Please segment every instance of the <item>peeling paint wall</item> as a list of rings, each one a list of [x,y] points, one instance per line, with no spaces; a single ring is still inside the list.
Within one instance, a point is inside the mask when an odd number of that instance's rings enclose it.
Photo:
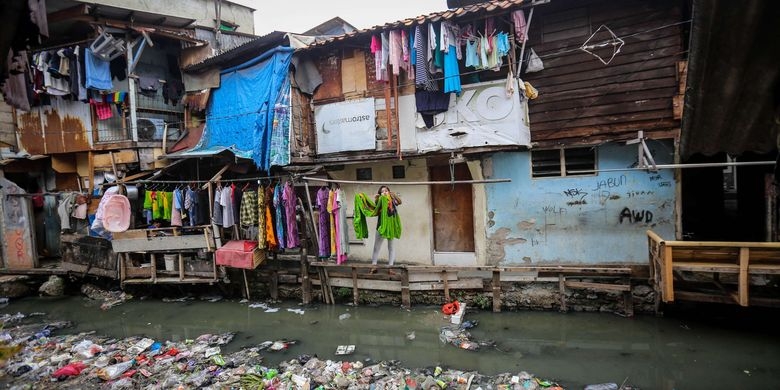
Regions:
[[[496,153],[491,159],[493,178],[508,178],[512,179],[511,190],[504,184],[487,184],[488,252],[489,262],[516,265],[547,263],[574,264],[647,263],[647,242],[645,231],[651,228],[663,237],[674,237],[675,205],[675,183],[673,170],[666,169],[655,172],[635,170],[604,172],[595,175],[531,179],[531,152]],[[619,169],[635,166],[637,158],[637,145],[608,144],[597,148],[597,168],[602,170]],[[674,147],[671,142],[647,141],[657,164],[672,164]]]

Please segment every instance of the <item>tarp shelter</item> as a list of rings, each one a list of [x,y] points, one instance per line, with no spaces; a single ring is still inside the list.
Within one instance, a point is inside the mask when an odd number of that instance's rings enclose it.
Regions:
[[[282,94],[290,93],[285,86],[289,86],[289,66],[294,49],[280,46],[269,51],[256,58],[238,66],[223,70],[221,74],[221,86],[214,91],[207,112],[207,127],[199,144],[193,151],[201,149],[216,150],[221,147],[231,151],[238,157],[252,159],[261,170],[268,170],[270,166],[271,138],[274,116],[274,105]]]

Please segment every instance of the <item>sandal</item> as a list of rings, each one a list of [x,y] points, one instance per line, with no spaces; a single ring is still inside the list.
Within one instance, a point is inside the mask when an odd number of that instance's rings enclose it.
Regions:
[[[369,272],[370,274],[374,274],[377,273],[377,269],[378,268],[375,267],[371,268]]]

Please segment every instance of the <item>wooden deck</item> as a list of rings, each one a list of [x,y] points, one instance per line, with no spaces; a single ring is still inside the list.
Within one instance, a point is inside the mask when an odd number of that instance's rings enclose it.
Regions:
[[[502,282],[540,282],[557,283],[560,295],[560,311],[567,311],[566,294],[567,289],[587,289],[606,292],[617,292],[622,294],[625,315],[630,316],[634,314],[631,287],[632,268],[618,267],[531,266],[506,267],[476,266],[469,267],[396,265],[375,267],[370,264],[353,263],[338,265],[331,262],[311,262],[310,265],[318,277],[310,279],[313,285],[319,286],[324,303],[335,304],[332,288],[337,287],[351,288],[355,305],[359,304],[361,291],[372,290],[396,292],[400,293],[402,306],[408,309],[411,305],[411,291],[443,291],[445,301],[450,301],[451,291],[464,289],[490,291],[492,296],[492,307],[494,312],[500,312],[502,307]],[[370,272],[372,268],[378,269],[376,275]]]
[[[656,311],[662,303],[672,303],[676,300],[686,300],[704,302],[730,303],[745,306],[754,305],[780,307],[780,295],[770,291],[768,295],[752,294],[761,288],[760,276],[780,275],[780,243],[762,242],[683,241],[666,241],[651,230],[647,231],[650,268],[650,280],[656,291]]]

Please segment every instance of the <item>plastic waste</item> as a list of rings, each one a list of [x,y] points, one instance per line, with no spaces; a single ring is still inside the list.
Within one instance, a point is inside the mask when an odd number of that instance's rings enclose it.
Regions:
[[[478,325],[478,320],[467,320],[462,323],[461,326],[464,329],[470,329]]]
[[[588,385],[583,389],[586,390],[618,390],[619,386],[615,383],[603,383],[599,384],[594,384]]]
[[[133,355],[137,355],[144,351],[148,348],[154,344],[154,340],[147,338],[143,338],[127,350],[128,354]]]
[[[89,359],[93,357],[97,354],[103,351],[103,347],[99,345],[95,344],[90,340],[84,340],[79,343],[71,348],[71,352],[73,352],[76,357],[83,359]]]
[[[119,363],[96,370],[96,375],[100,378],[106,381],[114,380],[118,378],[125,372],[131,368],[136,360],[132,359],[127,361]]]
[[[52,377],[59,379],[78,375],[87,367],[84,363],[80,362],[75,362],[67,365],[55,371],[52,375]]]

